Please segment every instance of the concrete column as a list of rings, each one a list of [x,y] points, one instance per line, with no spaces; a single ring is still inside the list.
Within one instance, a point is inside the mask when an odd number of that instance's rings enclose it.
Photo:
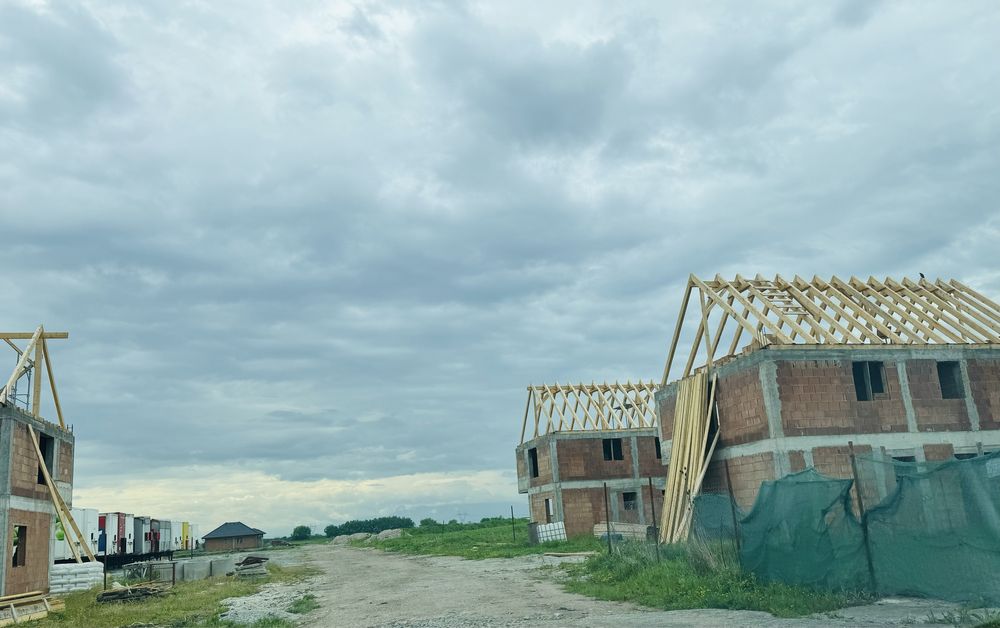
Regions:
[[[778,389],[776,376],[777,366],[774,361],[766,361],[761,363],[759,370],[759,375],[768,425],[770,438],[784,438],[783,428],[781,420],[781,411],[780,394]]]
[[[960,369],[963,382],[963,390],[966,407],[970,422],[970,429],[973,431],[980,431],[981,425],[977,407],[972,393],[967,361],[963,359],[959,361]]]
[[[560,483],[558,457],[557,450],[557,442],[555,438],[550,438],[549,445],[550,463],[552,471],[552,480],[554,488],[554,496],[553,498],[554,504],[553,521],[564,521],[564,513],[562,492],[562,488]]]
[[[639,523],[644,525],[646,524],[645,509],[644,505],[645,501],[644,494],[641,488],[640,467],[639,458],[638,437],[632,436],[630,440],[632,455],[633,477],[639,487],[636,491],[637,497],[637,505],[639,512]]]
[[[896,362],[897,373],[900,384],[901,395],[905,410],[907,426],[908,432],[917,432],[919,431],[912,402],[911,392],[910,391],[907,374],[904,361],[901,360]]]
[[[811,448],[807,448],[803,450],[803,456],[806,469],[807,468],[813,468],[814,466],[813,450]]]

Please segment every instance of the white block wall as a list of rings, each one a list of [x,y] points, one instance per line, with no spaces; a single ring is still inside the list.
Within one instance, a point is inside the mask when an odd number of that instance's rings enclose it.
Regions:
[[[538,542],[559,541],[565,541],[567,538],[564,522],[556,522],[549,524],[541,524],[537,526]]]
[[[50,566],[49,581],[49,591],[53,594],[61,594],[76,591],[86,590],[103,583],[103,564],[99,562],[87,562],[79,563],[54,564]]]

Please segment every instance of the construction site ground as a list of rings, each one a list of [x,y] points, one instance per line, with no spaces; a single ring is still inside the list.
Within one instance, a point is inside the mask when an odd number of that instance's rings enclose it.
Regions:
[[[469,560],[450,557],[407,556],[375,550],[320,544],[269,553],[273,561],[285,564],[311,564],[322,572],[306,581],[292,584],[267,585],[261,593],[238,601],[228,619],[249,623],[273,611],[304,626],[421,628],[551,626],[619,627],[623,626],[736,627],[740,626],[779,627],[946,625],[929,619],[959,615],[958,605],[939,601],[908,599],[887,599],[871,605],[843,609],[832,613],[807,618],[781,619],[762,612],[707,609],[659,611],[624,603],[601,601],[563,591],[558,564],[565,559],[537,555],[507,559]],[[321,606],[303,617],[282,613],[293,600],[307,593],[314,595]]]

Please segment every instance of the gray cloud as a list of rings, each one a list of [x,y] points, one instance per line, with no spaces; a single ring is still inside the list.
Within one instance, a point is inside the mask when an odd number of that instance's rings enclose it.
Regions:
[[[510,470],[528,383],[659,377],[686,274],[925,274],[962,277],[991,295],[1000,293],[1000,274],[986,263],[996,249],[1000,122],[994,109],[1000,86],[992,59],[1000,14],[989,2],[953,10],[895,5],[822,7],[555,6],[406,4],[206,6],[146,3],[125,9],[98,2],[0,5],[0,223],[5,237],[0,260],[8,275],[4,328],[67,328],[72,340],[52,342],[61,395],[81,445],[76,477],[83,495],[111,495],[124,467],[136,478],[184,478],[193,464],[271,475],[286,490],[326,481],[391,480],[409,474]],[[432,493],[428,505],[484,499]]]

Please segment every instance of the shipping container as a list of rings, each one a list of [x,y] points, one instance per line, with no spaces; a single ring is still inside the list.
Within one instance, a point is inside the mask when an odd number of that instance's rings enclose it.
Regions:
[[[133,553],[138,554],[146,554],[152,552],[151,519],[147,517],[138,516],[134,518],[134,548]]]
[[[72,508],[70,513],[91,550],[97,554],[99,530],[99,518],[97,509]],[[73,553],[69,546],[69,540],[71,536],[58,518],[54,518],[55,522],[52,527],[53,554],[52,561],[69,560],[75,559]],[[86,555],[75,535],[72,535],[74,545],[81,557]]]
[[[125,551],[122,553],[129,554],[133,554],[135,551],[135,526],[134,515],[126,513],[124,519],[125,520],[124,527]]]
[[[189,525],[190,537],[190,541],[193,549],[197,549],[201,546],[202,542],[200,535],[200,525],[191,523]]]
[[[181,539],[182,549],[187,550],[194,549],[191,542],[190,527],[190,523],[185,520],[182,524],[182,535]]]
[[[175,551],[182,549],[182,534],[183,522],[176,520],[171,521],[172,538],[171,549]]]

